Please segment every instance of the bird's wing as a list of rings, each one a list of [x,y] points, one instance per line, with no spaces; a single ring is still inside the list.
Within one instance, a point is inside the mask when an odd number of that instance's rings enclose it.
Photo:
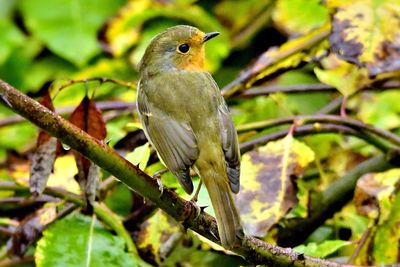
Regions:
[[[224,100],[221,95],[221,102],[218,108],[218,115],[221,132],[221,140],[227,166],[227,172],[232,192],[238,193],[240,188],[240,154],[238,140],[236,131],[233,124],[229,110]]]
[[[218,100],[218,117],[220,128],[220,133],[222,146],[224,153],[227,166],[227,172],[232,192],[238,193],[240,188],[240,153],[238,139],[236,130],[233,123],[229,109],[224,99],[221,95],[218,86],[214,80],[211,75],[207,74],[209,82],[213,85]]]
[[[199,152],[195,136],[189,124],[183,122],[179,122],[160,112],[155,112],[157,107],[152,107],[150,112],[150,105],[144,92],[139,87],[138,100],[138,108],[147,138],[148,138],[157,151],[162,160],[171,172],[175,175],[182,186],[187,193],[191,194],[193,190],[193,184],[190,177],[190,168],[198,157]]]

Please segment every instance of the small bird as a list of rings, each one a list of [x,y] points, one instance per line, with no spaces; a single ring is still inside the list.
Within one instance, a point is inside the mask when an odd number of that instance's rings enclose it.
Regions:
[[[236,234],[242,230],[239,215],[234,202],[232,193],[238,193],[240,185],[239,181],[240,171],[240,155],[237,135],[227,106],[214,79],[204,68],[205,55],[204,48],[204,43],[218,35],[218,32],[204,33],[195,27],[183,25],[179,25],[168,29],[155,37],[148,46],[139,65],[140,80],[138,86],[138,93],[137,100],[140,117],[146,136],[155,149],[166,166],[178,179],[185,191],[190,195],[193,191],[193,185],[190,175],[190,168],[194,169],[206,187],[212,203],[216,216],[218,230],[222,245],[229,249],[236,244],[237,240]]]

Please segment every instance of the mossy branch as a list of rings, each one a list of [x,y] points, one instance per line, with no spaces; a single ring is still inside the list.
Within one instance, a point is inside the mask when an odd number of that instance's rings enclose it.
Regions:
[[[217,228],[214,218],[206,213],[196,214],[196,209],[192,203],[184,200],[171,190],[167,189],[162,190],[158,185],[157,181],[130,163],[103,142],[93,138],[64,119],[14,88],[0,79],[0,99],[11,109],[16,112],[61,141],[77,151],[117,178],[127,186],[155,204],[178,222],[182,222],[196,232],[214,242],[219,243]],[[306,256],[287,249],[271,245],[250,236],[245,236],[242,240],[242,245],[231,249],[242,256],[248,261],[254,264],[264,264],[268,266],[341,266],[340,264]]]

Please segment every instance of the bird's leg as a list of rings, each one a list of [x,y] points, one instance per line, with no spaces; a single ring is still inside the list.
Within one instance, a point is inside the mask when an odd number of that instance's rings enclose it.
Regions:
[[[192,202],[196,203],[198,199],[198,197],[202,184],[201,178],[198,186],[192,198],[191,199]]]
[[[154,173],[152,177],[155,179],[156,179],[157,183],[159,187],[159,189],[161,193],[160,192],[160,197],[162,196],[164,188],[164,186],[161,180],[161,175],[167,172],[169,170],[167,169],[162,169],[160,170],[155,173]]]

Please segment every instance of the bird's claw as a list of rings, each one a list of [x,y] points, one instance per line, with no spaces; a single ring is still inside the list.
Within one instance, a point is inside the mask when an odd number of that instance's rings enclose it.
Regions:
[[[164,186],[162,182],[161,179],[157,179],[158,189],[160,190],[160,194],[159,196],[160,198],[163,194],[164,188]]]
[[[190,201],[195,209],[196,209],[196,217],[194,218],[198,218],[199,217],[201,213],[204,209],[203,207],[199,207],[195,201],[190,200]]]
[[[161,180],[161,175],[165,173],[166,172],[168,171],[165,169],[162,170],[158,171],[152,176],[155,180],[156,179],[158,186],[159,191],[160,189],[160,193],[159,197],[163,196],[164,186]]]

